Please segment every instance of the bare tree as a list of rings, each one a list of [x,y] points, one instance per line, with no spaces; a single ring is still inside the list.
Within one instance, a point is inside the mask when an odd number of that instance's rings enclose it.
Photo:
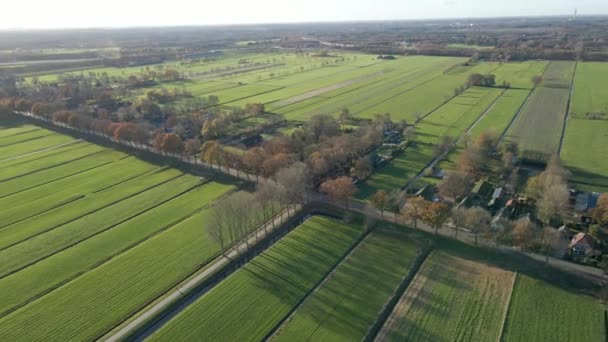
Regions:
[[[267,224],[273,214],[276,201],[276,195],[275,186],[271,183],[264,183],[262,184],[258,184],[255,195],[256,200],[260,205],[264,221],[264,230],[267,234]],[[273,218],[272,223],[272,227],[275,228],[275,221]]]
[[[451,214],[451,218],[454,225],[454,230],[455,236],[454,234],[455,239],[458,239],[458,230],[466,225],[466,208],[462,207],[458,207],[460,208],[456,208],[452,209]]]
[[[525,250],[530,248],[532,244],[535,234],[537,228],[535,224],[528,219],[519,219],[515,224],[512,231],[513,243],[515,246],[519,246],[521,249]]]
[[[480,207],[473,207],[466,210],[465,219],[465,225],[474,233],[475,237],[475,246],[478,246],[478,242],[479,234],[486,233],[490,232],[491,228],[491,223],[492,217],[490,213],[486,210]]]
[[[277,182],[282,185],[285,190],[286,198],[289,204],[293,205],[294,211],[297,204],[305,204],[308,200],[311,188],[311,184],[309,176],[310,172],[306,164],[301,162],[296,162],[290,166],[282,169],[277,172],[276,177]]]
[[[442,196],[455,199],[460,196],[466,194],[470,188],[471,182],[469,178],[466,174],[458,172],[449,172],[442,180],[438,185],[439,192]]]
[[[549,261],[549,256],[556,251],[559,246],[559,242],[560,238],[559,232],[555,229],[551,227],[544,227],[541,231],[538,241],[540,246],[541,251],[545,256],[545,262],[548,263]]]

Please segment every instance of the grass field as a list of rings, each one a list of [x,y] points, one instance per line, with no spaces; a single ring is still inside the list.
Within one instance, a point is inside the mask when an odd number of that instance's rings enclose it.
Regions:
[[[375,321],[380,311],[394,292],[411,266],[419,250],[415,243],[407,235],[395,231],[377,230],[366,237],[335,271],[276,333],[272,340],[283,341],[348,341],[362,340],[370,327]]]
[[[567,123],[564,142],[562,149],[561,157],[572,173],[570,180],[576,183],[577,187],[584,190],[600,192],[608,192],[608,159],[604,157],[608,140],[608,120],[594,120],[575,118],[570,118]]]
[[[306,221],[263,253],[257,257],[216,286],[187,308],[154,335],[150,340],[186,340],[190,339],[213,340],[256,341],[263,338],[273,328],[314,288],[349,249],[361,233],[361,227],[350,225],[324,217],[313,217]]]
[[[517,143],[524,154],[528,153],[548,155],[557,152],[562,133],[570,92],[570,84],[575,62],[551,62],[545,72],[541,85],[534,90],[529,100],[507,134],[507,139]]]
[[[509,309],[502,340],[507,342],[512,341],[535,341],[539,342],[580,341],[602,341],[606,339],[604,324],[604,310],[597,300],[560,289],[538,280],[526,276],[518,275],[515,284]]]
[[[596,113],[605,119],[608,119],[608,90],[605,86],[605,81],[608,76],[608,63],[579,62],[577,65],[574,87],[574,92],[571,109],[571,115],[575,117],[586,118],[589,113]]]
[[[456,257],[446,253],[435,251],[430,255],[397,305],[376,340],[385,341],[497,341],[499,338],[510,295],[514,274],[506,271]]]
[[[30,126],[7,125],[0,135],[4,144],[0,154],[8,157],[0,160],[0,299],[0,340],[92,339],[104,334],[203,266],[219,254],[219,247],[209,241],[204,233],[205,209],[218,198],[233,190],[234,186],[213,182],[202,184],[198,177],[186,175],[179,171],[149,164],[124,154]]]

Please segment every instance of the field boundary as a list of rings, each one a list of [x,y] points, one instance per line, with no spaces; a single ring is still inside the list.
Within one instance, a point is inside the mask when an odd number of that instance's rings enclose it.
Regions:
[[[509,293],[508,301],[505,310],[502,324],[501,331],[499,336],[498,341],[499,342],[503,340],[504,333],[507,323],[509,313],[511,305],[511,300],[513,293],[514,292],[517,279],[519,277],[519,273],[516,271],[513,273],[515,273],[511,287],[511,291]]]
[[[411,267],[403,278],[401,282],[394,292],[390,299],[385,304],[377,316],[376,321],[369,328],[366,335],[362,340],[368,342],[374,341],[386,323],[386,322],[393,312],[398,303],[418,273],[420,269],[434,248],[432,244],[427,242],[426,246],[423,246],[413,263]]]
[[[565,137],[567,126],[569,119],[570,113],[572,106],[572,100],[574,92],[576,73],[578,66],[578,62],[576,62],[572,73],[568,98],[566,109],[564,117],[564,121],[560,138],[557,154],[560,157]]]

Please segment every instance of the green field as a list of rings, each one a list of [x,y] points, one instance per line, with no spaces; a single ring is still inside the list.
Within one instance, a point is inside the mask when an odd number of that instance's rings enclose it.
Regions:
[[[595,299],[560,289],[538,280],[518,274],[514,287],[503,334],[502,341],[536,341],[540,342],[579,341],[602,341],[606,339],[604,324],[604,309]]]
[[[154,335],[150,340],[210,340],[256,341],[261,339],[271,331],[325,276],[350,248],[361,234],[361,227],[354,225],[348,225],[335,220],[322,217],[312,217],[260,255],[213,288],[188,307]]]
[[[29,126],[1,129],[2,154],[11,157],[0,160],[0,305],[0,340],[94,339],[106,333],[199,269],[219,254],[219,247],[208,240],[204,231],[205,209],[221,196],[233,190],[234,186],[213,182],[204,184],[196,177],[163,167],[155,166],[124,154]]]
[[[435,251],[429,256],[388,319],[383,329],[377,337],[376,341],[498,341],[507,308],[514,276],[513,273],[456,257],[446,253]]]
[[[380,311],[394,292],[411,266],[419,250],[407,235],[395,231],[377,230],[366,237],[335,271],[275,334],[272,340],[283,341],[348,341],[362,340],[370,327],[375,321]]]
[[[608,120],[594,120],[575,118],[570,118],[567,123],[564,141],[562,149],[561,157],[572,173],[571,179],[579,188],[590,191],[603,192],[608,192],[608,159],[603,157],[606,153],[606,147],[608,143]]]
[[[507,134],[507,139],[517,143],[522,152],[547,155],[557,152],[562,133],[570,92],[570,84],[575,62],[551,62],[544,74],[542,84],[534,90],[522,111]]]
[[[608,90],[605,86],[605,81],[608,76],[608,63],[602,63],[582,62],[577,64],[575,81],[574,82],[574,95],[572,100],[571,115],[575,117],[586,118],[591,113],[595,113],[608,120]]]

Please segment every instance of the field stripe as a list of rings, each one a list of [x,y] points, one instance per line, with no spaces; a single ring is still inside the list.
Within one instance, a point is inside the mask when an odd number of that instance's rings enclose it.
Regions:
[[[68,209],[66,205],[62,210],[56,210],[37,215],[23,222],[0,229],[0,241],[1,245],[0,252],[4,250],[27,240],[32,237],[39,235],[73,222],[85,216],[89,215],[123,201],[169,181],[180,176],[174,172],[168,170],[165,172],[154,174],[154,171],[137,178],[134,181],[133,189],[117,195],[111,193],[106,196],[88,198],[81,201],[76,205],[72,205],[76,211],[65,214]],[[88,204],[84,202],[88,200]]]
[[[150,168],[127,167],[120,169],[126,163],[114,162],[58,181],[52,182],[37,188],[0,199],[0,206],[5,203],[7,208],[0,210],[0,229],[53,210],[53,204],[77,197],[81,199],[85,198],[89,193],[94,194],[105,190],[114,186],[122,184],[149,172]],[[0,245],[0,249],[5,247],[4,240]],[[117,168],[116,172],[112,168]]]
[[[183,180],[188,176],[180,176],[174,180],[167,182],[129,199],[119,202],[117,206],[127,206],[124,211],[115,217],[108,216],[114,212],[107,213],[100,211],[82,218],[83,222],[73,222],[48,232],[32,237],[17,245],[0,251],[0,256],[9,260],[8,265],[0,265],[0,279],[13,274],[51,256],[56,253],[76,245],[88,239],[115,227],[157,206],[181,195],[200,184],[195,183],[196,179],[187,183]],[[166,196],[160,201],[150,194],[161,189]],[[172,184],[183,181],[185,184]],[[146,200],[154,200],[148,204]],[[130,203],[136,200],[140,201],[137,203]],[[115,209],[113,206],[106,209]],[[104,217],[96,217],[102,215]],[[101,222],[105,217],[105,221]]]
[[[0,280],[0,288],[5,289],[0,295],[0,318],[55,290],[95,269],[167,230],[170,229],[210,206],[211,202],[225,193],[214,191],[226,186],[214,184],[200,184],[181,196],[166,202],[130,220],[123,223],[111,230],[98,235],[82,243],[58,253],[43,261],[9,277]]]
[[[508,295],[508,299],[507,303],[508,303],[505,308],[503,319],[503,324],[502,324],[500,336],[499,335],[498,341],[502,341],[504,336],[505,328],[507,324],[507,321],[509,312],[511,305],[511,300],[514,290],[516,281],[519,276],[519,272],[514,272],[513,281],[511,285],[511,290]]]
[[[83,142],[83,140],[79,139],[74,141],[73,141],[54,146],[46,149],[41,150],[28,153],[21,155],[0,160],[0,164],[11,160],[18,159],[46,152],[51,151],[67,146]]]

